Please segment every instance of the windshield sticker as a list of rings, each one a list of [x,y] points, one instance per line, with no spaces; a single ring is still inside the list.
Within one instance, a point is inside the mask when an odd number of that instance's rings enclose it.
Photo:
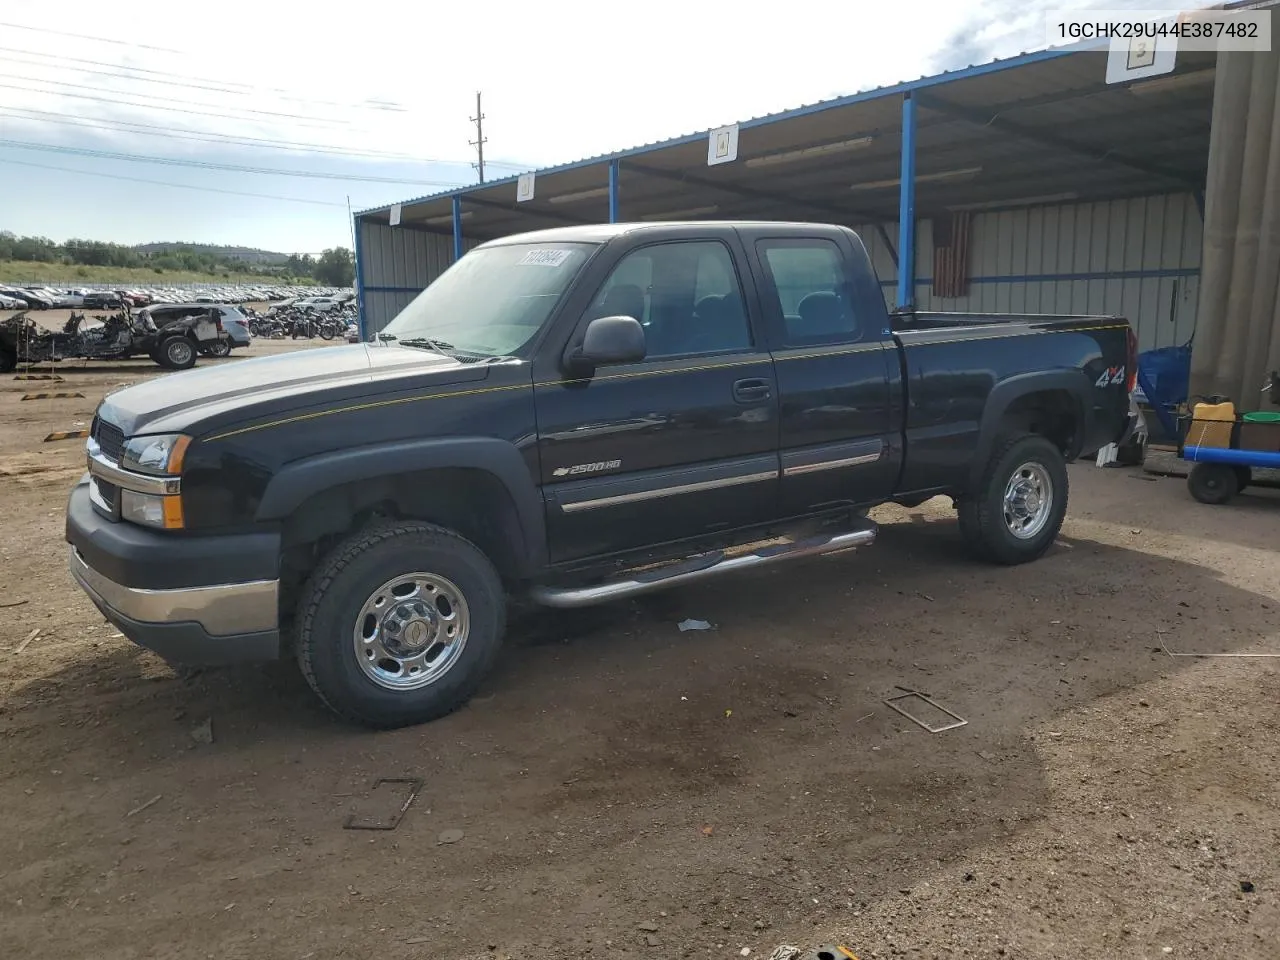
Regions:
[[[553,267],[560,267],[567,259],[572,251],[549,249],[536,249],[528,252],[519,263],[526,265],[537,265]]]

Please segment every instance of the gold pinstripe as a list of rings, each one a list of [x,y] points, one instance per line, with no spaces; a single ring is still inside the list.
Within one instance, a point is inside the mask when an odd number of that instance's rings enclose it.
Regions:
[[[236,429],[206,438],[211,442],[265,429],[308,421],[332,415],[393,406],[401,404],[482,394],[560,386],[574,381],[554,380],[550,381],[486,387],[375,401],[298,415]],[[670,369],[636,371],[595,377],[599,381],[608,381],[691,372],[724,369],[755,365],[761,362],[760,357],[749,360],[681,367]],[[884,341],[827,352],[799,354],[772,357],[775,362],[842,356],[885,349]],[[978,338],[985,340],[1003,339],[1032,335],[1128,328],[1127,324],[1095,326],[1023,331]],[[919,346],[975,340],[972,336],[945,340],[932,340]]]

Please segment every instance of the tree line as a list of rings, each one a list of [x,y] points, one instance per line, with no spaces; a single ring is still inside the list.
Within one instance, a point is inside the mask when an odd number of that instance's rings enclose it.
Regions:
[[[126,245],[93,240],[73,239],[58,243],[46,237],[20,236],[8,231],[0,231],[0,261],[14,261],[126,268],[149,268],[159,275],[169,271],[215,273],[248,273],[285,280],[311,279],[325,285],[344,287],[352,285],[354,277],[354,259],[350,250],[343,247],[327,249],[318,257],[293,254],[278,263],[252,263],[238,258],[178,245],[162,251],[143,252]]]

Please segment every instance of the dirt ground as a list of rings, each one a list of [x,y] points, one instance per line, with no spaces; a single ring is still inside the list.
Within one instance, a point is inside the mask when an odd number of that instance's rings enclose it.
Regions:
[[[526,614],[517,619],[498,669],[469,707],[430,726],[377,734],[344,726],[325,713],[291,665],[179,676],[114,633],[68,578],[62,531],[64,497],[83,467],[80,441],[41,443],[44,434],[86,423],[106,390],[161,371],[143,361],[61,371],[81,399],[19,401],[30,383],[0,382],[0,451],[5,589],[0,596],[0,954],[32,960],[76,958],[550,958],[767,956],[777,944],[843,943],[859,957],[1260,958],[1280,957],[1280,659],[1171,657],[1168,653],[1278,653],[1280,495],[1249,492],[1224,508],[1192,502],[1181,481],[1073,464],[1071,512],[1058,545],[1041,562],[1011,570],[978,565],[964,557],[947,504],[877,511],[883,532],[875,547],[588,611]],[[368,785],[377,777],[422,777],[424,791],[394,832],[343,830],[348,813],[390,813],[393,800],[374,808]],[[903,687],[927,692],[969,724],[930,735],[883,704]],[[708,619],[714,630],[680,633],[684,617]]]

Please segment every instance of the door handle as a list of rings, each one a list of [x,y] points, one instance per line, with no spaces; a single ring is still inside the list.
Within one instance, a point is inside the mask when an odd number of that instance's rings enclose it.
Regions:
[[[736,402],[743,403],[754,403],[769,399],[771,395],[771,385],[768,379],[762,378],[749,378],[736,381],[733,386],[733,395]]]

